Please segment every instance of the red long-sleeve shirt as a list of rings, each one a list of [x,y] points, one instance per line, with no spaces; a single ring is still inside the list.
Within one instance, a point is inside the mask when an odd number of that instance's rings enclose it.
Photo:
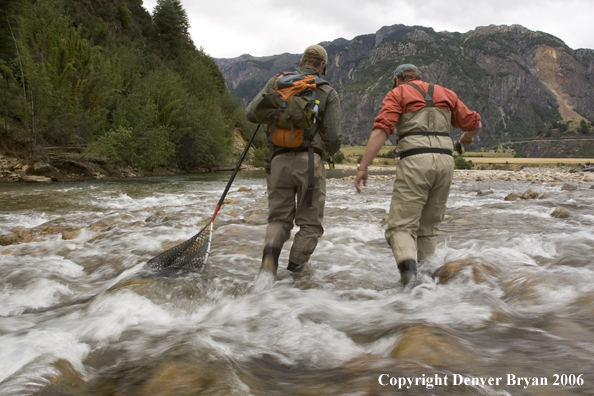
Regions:
[[[373,129],[383,129],[388,136],[394,133],[394,128],[402,114],[414,112],[424,107],[426,102],[423,96],[413,87],[406,84],[402,84],[388,93],[384,98],[381,111],[375,119]],[[451,125],[455,128],[459,128],[463,131],[471,131],[478,128],[481,117],[477,112],[469,110],[467,106],[461,101],[453,91],[438,85],[434,85],[433,101],[435,106],[441,108],[451,111]],[[427,93],[429,84],[420,80],[409,81],[419,87]]]

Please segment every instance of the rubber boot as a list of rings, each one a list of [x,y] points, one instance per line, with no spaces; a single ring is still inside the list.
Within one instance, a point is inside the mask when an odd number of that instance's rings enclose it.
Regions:
[[[294,273],[300,273],[302,272],[304,268],[306,263],[302,264],[297,264],[290,261],[286,269]]]
[[[276,277],[278,266],[278,260],[280,252],[277,248],[270,246],[266,246],[264,249],[262,261],[261,266],[259,272],[267,271],[271,272]]]
[[[404,287],[408,284],[413,277],[417,275],[417,268],[416,264],[417,264],[415,260],[409,259],[410,260],[405,260],[401,262],[397,265],[401,275],[401,281]]]

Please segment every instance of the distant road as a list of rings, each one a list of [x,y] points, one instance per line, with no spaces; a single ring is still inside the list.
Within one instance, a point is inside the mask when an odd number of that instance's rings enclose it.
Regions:
[[[473,162],[473,164],[503,164],[507,163],[512,164],[531,164],[554,165],[559,163],[564,164],[583,164],[587,162],[594,163],[594,158],[531,158],[493,157],[466,157],[465,155],[464,159]]]

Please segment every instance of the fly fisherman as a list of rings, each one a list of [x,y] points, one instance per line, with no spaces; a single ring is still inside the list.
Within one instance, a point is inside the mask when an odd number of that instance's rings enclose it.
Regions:
[[[419,70],[413,64],[404,64],[397,67],[394,73],[394,88],[384,98],[382,108],[376,119],[354,182],[357,193],[361,192],[360,181],[365,186],[369,175],[367,169],[388,137],[396,130],[398,141],[397,153],[400,158],[397,164],[392,197],[385,237],[393,252],[401,277],[402,283],[405,287],[417,272],[417,260],[424,260],[434,254],[438,236],[441,232],[438,228],[444,217],[454,171],[453,142],[449,136],[450,126],[464,130],[459,142],[467,147],[482,129],[481,116],[476,111],[470,111],[454,92],[444,87],[423,82]]]
[[[300,65],[294,75],[307,75],[316,77],[315,99],[318,116],[312,128],[308,129],[313,136],[308,147],[287,148],[273,139],[272,133],[268,134],[271,147],[267,172],[267,185],[269,213],[260,272],[267,271],[276,276],[279,256],[284,243],[289,239],[293,223],[300,227],[295,235],[289,258],[287,269],[295,273],[301,272],[313,253],[323,232],[322,222],[324,212],[326,189],[326,181],[323,152],[333,155],[340,149],[340,132],[341,110],[338,94],[327,82],[319,78],[325,74],[328,58],[326,50],[321,45],[313,45],[306,48],[301,58]],[[246,108],[246,117],[251,122],[269,124],[267,130],[271,131],[276,123],[259,116],[260,103],[267,94],[274,91],[278,75],[269,80],[267,84]],[[289,130],[288,140],[293,139],[293,126]]]

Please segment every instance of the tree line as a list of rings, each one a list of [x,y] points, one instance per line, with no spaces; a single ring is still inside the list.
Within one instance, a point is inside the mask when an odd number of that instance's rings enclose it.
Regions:
[[[159,0],[152,14],[142,7],[142,0],[4,0],[0,13],[0,137],[5,141],[30,143],[39,146],[80,146],[88,158],[120,161],[144,169],[172,165],[188,170],[223,165],[228,158],[234,129],[251,129],[238,102],[227,90],[223,76],[213,59],[201,48],[197,49],[189,34],[189,19],[179,0]]]

